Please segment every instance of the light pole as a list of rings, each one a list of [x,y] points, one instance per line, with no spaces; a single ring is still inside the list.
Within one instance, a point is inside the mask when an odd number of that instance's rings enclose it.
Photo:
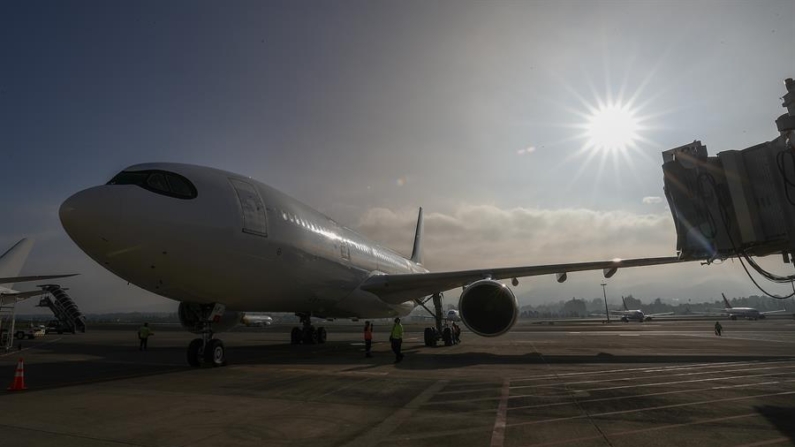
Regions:
[[[602,286],[606,312],[607,322],[610,323],[610,319],[608,307],[606,297],[606,286],[607,284],[603,281],[600,285]]]

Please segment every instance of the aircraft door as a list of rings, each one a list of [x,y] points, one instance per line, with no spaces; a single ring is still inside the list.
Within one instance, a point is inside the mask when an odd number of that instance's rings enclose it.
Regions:
[[[248,233],[265,237],[268,235],[267,217],[266,210],[258,193],[254,186],[246,182],[235,179],[229,179],[236,192],[241,209],[243,220],[243,226],[242,231]]]

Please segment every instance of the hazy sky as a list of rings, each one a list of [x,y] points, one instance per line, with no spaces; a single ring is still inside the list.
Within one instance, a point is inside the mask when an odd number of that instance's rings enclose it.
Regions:
[[[712,154],[775,139],[784,79],[795,75],[795,1],[738,2],[575,2],[347,1],[228,2],[0,1],[0,151],[4,168],[0,190],[5,215],[0,221],[0,252],[25,235],[38,239],[25,273],[81,272],[81,277],[62,281],[86,312],[172,310],[177,304],[130,286],[93,263],[66,237],[56,214],[61,201],[78,190],[103,183],[127,165],[149,161],[175,161],[211,166],[247,175],[272,185],[405,254],[410,249],[417,206],[426,208],[427,266],[437,270],[674,255],[674,226],[662,194],[661,151],[700,139]],[[608,295],[632,294],[642,299],[704,299],[757,293],[737,265],[707,266],[694,265],[621,271],[608,282]],[[588,150],[582,133],[590,108],[610,102],[627,106],[639,119],[638,144],[625,152]],[[523,280],[517,291],[526,303],[602,295],[599,272],[575,274],[561,286],[551,276]]]

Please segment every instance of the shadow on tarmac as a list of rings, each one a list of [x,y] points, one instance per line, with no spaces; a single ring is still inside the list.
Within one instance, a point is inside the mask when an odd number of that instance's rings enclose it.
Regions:
[[[760,407],[755,407],[755,410],[791,441],[795,444],[795,407],[762,406]]]

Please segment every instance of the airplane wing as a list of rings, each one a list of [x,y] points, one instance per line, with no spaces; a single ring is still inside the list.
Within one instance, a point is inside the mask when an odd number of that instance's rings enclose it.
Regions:
[[[0,277],[0,284],[13,283],[46,280],[60,278],[71,277],[79,274],[63,274],[61,275],[47,275],[27,276],[5,277]]]
[[[0,299],[5,298],[28,299],[26,298],[42,295],[48,293],[47,291],[43,290],[38,290],[34,291],[30,291],[20,292],[15,291],[7,292],[0,293]]]
[[[782,309],[780,310],[760,312],[758,312],[762,315],[766,315],[779,313],[788,312],[786,309]]]
[[[652,317],[667,316],[674,315],[674,312],[667,312],[665,313],[646,314],[644,315],[647,317]]]
[[[633,312],[621,310],[610,310],[611,315],[612,314],[625,315],[632,314]]]
[[[360,289],[374,293],[385,302],[392,304],[399,304],[424,297],[436,293],[464,286],[478,280],[489,278],[495,280],[553,274],[564,274],[570,272],[594,270],[603,270],[604,277],[610,277],[620,268],[661,265],[685,262],[675,257],[660,257],[634,259],[534,266],[487,269],[448,272],[403,274],[390,275],[386,274],[372,276],[363,282]]]

